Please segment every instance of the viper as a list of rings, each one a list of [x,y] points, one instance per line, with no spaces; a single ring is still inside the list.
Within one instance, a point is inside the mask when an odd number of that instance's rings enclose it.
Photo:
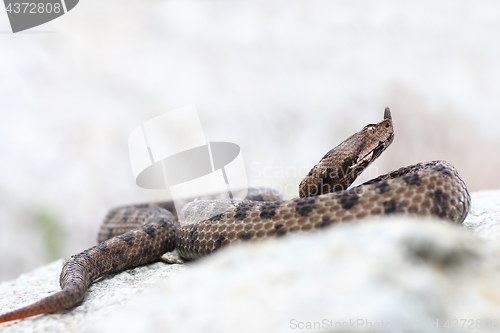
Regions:
[[[65,262],[60,277],[61,290],[28,306],[0,315],[0,322],[68,309],[81,303],[90,284],[99,277],[158,260],[162,254],[176,249],[182,258],[192,260],[209,254],[230,243],[283,236],[291,232],[300,232],[323,228],[339,222],[353,221],[373,216],[407,214],[436,217],[456,223],[463,222],[468,213],[471,200],[465,183],[452,165],[444,161],[435,161],[407,166],[378,177],[355,187],[349,188],[360,173],[364,170],[393,142],[394,134],[391,112],[386,108],[382,122],[368,125],[326,153],[299,184],[299,198],[284,201],[273,191],[250,191],[245,200],[195,200],[187,204],[181,212],[177,213],[172,202],[161,202],[124,206],[111,209],[105,218],[99,234],[99,244],[73,256]]]

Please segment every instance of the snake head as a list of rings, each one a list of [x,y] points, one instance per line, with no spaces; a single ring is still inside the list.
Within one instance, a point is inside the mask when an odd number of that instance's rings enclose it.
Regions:
[[[394,133],[390,109],[387,106],[384,111],[384,120],[376,124],[370,124],[364,127],[363,130],[358,133],[358,138],[361,148],[355,161],[350,167],[350,169],[364,169],[380,155],[393,141],[394,137]]]
[[[384,113],[384,119],[379,123],[367,125],[360,131],[352,135],[327,153],[316,166],[312,168],[308,175],[299,185],[299,193],[300,197],[312,196],[346,189],[354,182],[358,175],[384,151],[392,142],[394,138],[394,133],[390,108],[385,108]]]

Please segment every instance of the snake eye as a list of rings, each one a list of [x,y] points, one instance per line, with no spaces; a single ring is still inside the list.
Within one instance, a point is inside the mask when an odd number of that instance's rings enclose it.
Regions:
[[[368,127],[367,129],[370,133],[371,131],[371,134],[375,134],[375,128],[373,127]]]

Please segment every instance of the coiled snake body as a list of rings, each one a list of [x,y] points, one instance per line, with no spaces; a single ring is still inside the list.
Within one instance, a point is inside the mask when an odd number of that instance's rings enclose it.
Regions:
[[[282,201],[271,191],[256,192],[250,191],[246,201],[208,201],[198,200],[188,204],[179,215],[180,223],[171,202],[145,204],[119,207],[111,210],[106,217],[99,233],[99,244],[71,257],[65,264],[61,272],[60,283],[62,290],[26,307],[0,315],[0,323],[43,313],[49,313],[70,308],[82,302],[88,287],[97,277],[158,260],[163,253],[177,249],[182,258],[194,259],[208,254],[227,244],[240,241],[281,236],[290,232],[305,231],[324,227],[339,222],[354,220],[370,216],[401,213],[434,216],[460,224],[465,218],[470,208],[470,197],[465,184],[453,166],[443,160],[412,165],[378,177],[351,189],[347,189],[361,172],[392,143],[394,136],[390,110],[386,108],[383,122],[368,125],[328,152],[309,173],[299,186],[300,199]]]

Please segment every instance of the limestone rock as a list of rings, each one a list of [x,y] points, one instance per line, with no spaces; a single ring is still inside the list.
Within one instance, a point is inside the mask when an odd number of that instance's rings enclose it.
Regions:
[[[500,190],[489,190],[487,191],[480,191],[471,194],[472,204],[471,210],[468,215],[466,221],[463,222],[464,227],[472,229],[479,237],[487,239],[498,240],[500,239]]]
[[[142,296],[87,332],[108,332],[112,330],[123,332],[282,332],[311,328],[340,329],[343,324],[343,331],[411,327],[419,331],[432,330],[432,324],[444,330],[446,325],[452,327],[454,319],[469,319],[475,328],[479,321],[498,328],[498,315],[500,311],[500,249],[492,244],[485,243],[468,232],[442,222],[399,218],[394,220],[342,225],[306,235],[292,235],[286,238],[253,244],[241,244],[215,254],[195,264]]]

